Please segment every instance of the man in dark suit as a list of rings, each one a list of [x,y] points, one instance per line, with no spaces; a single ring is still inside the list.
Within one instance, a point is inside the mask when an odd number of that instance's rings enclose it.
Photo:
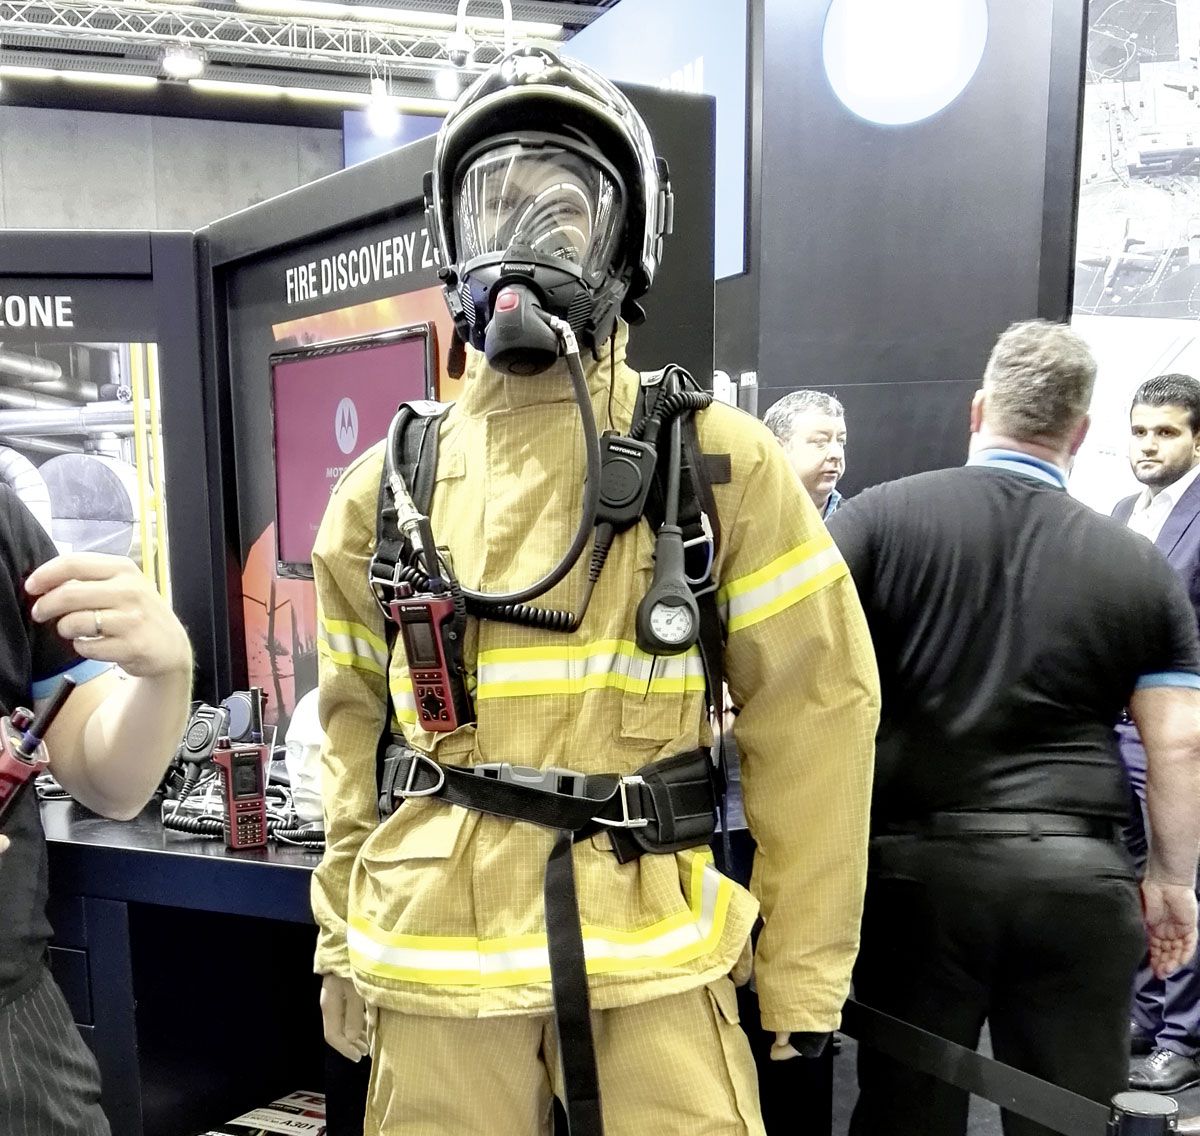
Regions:
[[[1135,394],[1131,409],[1130,465],[1143,490],[1121,501],[1113,511],[1114,518],[1153,542],[1182,580],[1196,613],[1200,611],[1200,382],[1184,374],[1166,374],[1146,381]],[[1131,1028],[1132,1050],[1143,1058],[1131,1070],[1131,1087],[1162,1092],[1176,1091],[1200,1081],[1200,968],[1194,959],[1164,980],[1156,978],[1144,962],[1135,980]],[[1141,871],[1146,859],[1146,757],[1135,725],[1125,720],[1117,727],[1121,753],[1135,798],[1126,841]]]

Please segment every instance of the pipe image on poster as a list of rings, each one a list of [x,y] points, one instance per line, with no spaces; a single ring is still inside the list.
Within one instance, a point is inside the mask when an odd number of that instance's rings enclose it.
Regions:
[[[152,343],[48,342],[6,339],[0,345],[0,479],[10,486],[50,536],[59,552],[100,552],[131,557],[168,600],[170,592],[157,346]]]
[[[243,564],[242,593],[247,670],[250,683],[267,690],[283,733],[301,696],[317,686],[315,589],[311,581],[280,573],[278,562],[282,547],[274,520],[269,522],[252,542]],[[456,397],[461,384],[446,375],[446,355],[453,329],[440,285],[272,324],[272,335],[276,350],[376,334],[416,324],[430,324],[436,346],[435,377],[437,397],[445,402]],[[384,437],[394,409],[403,400],[425,397],[423,370],[419,374],[419,387],[401,383],[381,402],[373,400],[356,411],[354,439],[347,449],[345,436],[336,442],[336,460],[324,460],[314,447],[314,462],[335,475],[322,479],[321,493],[330,492],[341,469]],[[340,406],[340,398],[326,397],[331,406]],[[335,426],[333,414],[328,416],[330,432]],[[295,544],[293,534],[284,544]]]

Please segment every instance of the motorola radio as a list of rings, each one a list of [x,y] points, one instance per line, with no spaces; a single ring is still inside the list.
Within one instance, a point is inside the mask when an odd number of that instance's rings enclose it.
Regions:
[[[51,699],[37,716],[24,707],[19,707],[8,717],[0,719],[0,825],[28,785],[39,773],[47,770],[49,759],[43,738],[75,686],[75,680],[67,676],[62,678]]]
[[[249,742],[236,744],[226,735],[217,740],[211,759],[220,771],[223,806],[223,830],[226,846],[231,850],[266,847],[268,840],[266,805],[267,766],[269,750],[263,743],[262,712],[262,690],[252,687],[250,733]]]
[[[433,732],[450,732],[473,719],[462,676],[449,660],[456,657],[454,624],[456,612],[454,600],[450,595],[418,594],[396,599],[390,603],[392,618],[399,626],[411,680],[420,728]]]

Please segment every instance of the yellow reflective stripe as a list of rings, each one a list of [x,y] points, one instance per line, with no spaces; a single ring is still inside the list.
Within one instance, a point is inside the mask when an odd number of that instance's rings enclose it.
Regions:
[[[719,591],[719,602],[730,633],[756,624],[788,608],[846,574],[848,569],[832,539],[826,534],[797,547],[754,573],[731,582]]]
[[[441,986],[506,987],[549,981],[549,961],[544,933],[486,940],[472,938],[387,934],[359,917],[351,917],[347,933],[351,962],[355,969],[381,977]],[[692,855],[688,910],[636,931],[586,926],[582,928],[588,974],[596,974],[678,966],[712,951],[722,939],[734,885],[712,867],[710,854],[697,852]]]
[[[479,700],[544,695],[578,695],[591,690],[609,688],[654,695],[704,690],[703,666],[698,650],[693,648],[683,655],[657,658],[639,650],[634,643],[622,640],[603,640],[583,646],[504,648],[482,652],[478,657],[476,696]]]
[[[384,668],[372,659],[352,653],[336,650],[318,635],[317,650],[319,654],[327,658],[337,665],[362,669],[378,675],[384,675]]]
[[[392,698],[393,707],[397,721],[404,724],[415,725],[418,720],[411,679],[408,671],[406,669],[391,675],[389,684]]]
[[[352,622],[321,618],[318,630],[318,650],[333,661],[342,665],[354,666],[379,674],[385,674],[388,658],[386,643],[365,626]]]
[[[386,659],[388,652],[386,641],[362,624],[346,621],[324,618],[321,623],[327,631],[333,634],[340,634],[359,639],[372,648],[377,655]]]

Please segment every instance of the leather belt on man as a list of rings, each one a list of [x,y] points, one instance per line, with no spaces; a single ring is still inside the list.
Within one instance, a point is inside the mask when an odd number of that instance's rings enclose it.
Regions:
[[[1062,813],[997,811],[962,811],[933,813],[914,821],[886,823],[878,832],[882,835],[914,835],[929,838],[969,836],[1025,836],[1035,840],[1051,836],[1075,836],[1121,842],[1121,822],[1111,819]]]

